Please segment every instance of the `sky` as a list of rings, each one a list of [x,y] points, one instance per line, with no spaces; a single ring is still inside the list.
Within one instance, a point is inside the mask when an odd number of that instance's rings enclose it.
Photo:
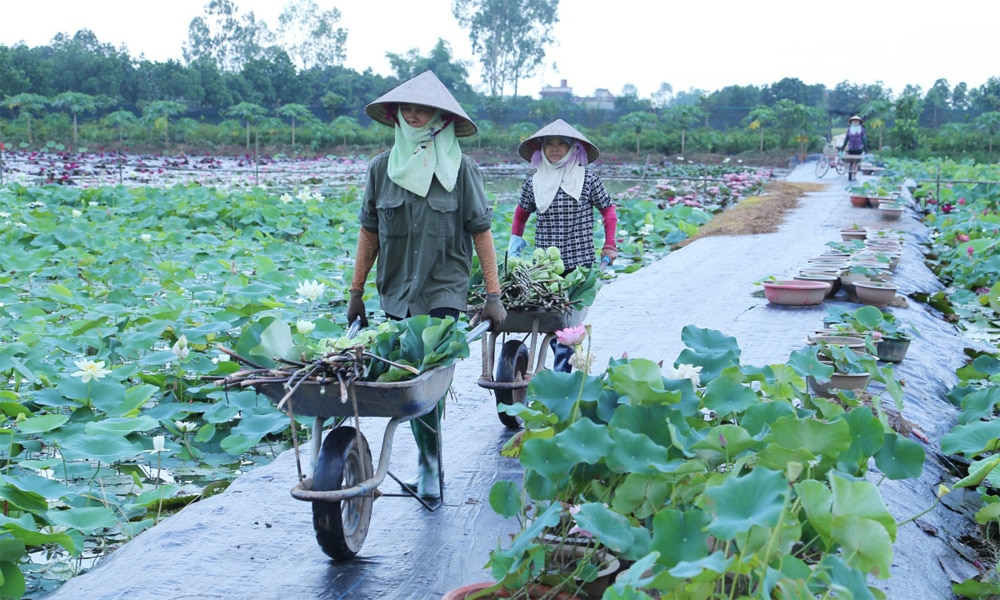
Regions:
[[[928,90],[939,78],[976,88],[1000,73],[995,28],[1000,16],[998,0],[959,0],[931,5],[897,0],[869,0],[863,3],[779,0],[561,0],[553,33],[556,41],[548,48],[546,61],[533,78],[520,82],[518,94],[537,97],[540,88],[566,80],[576,96],[590,96],[600,87],[618,96],[626,85],[635,85],[640,98],[647,98],[667,82],[675,92],[698,90],[713,92],[730,85],[769,85],[789,76],[831,88],[846,80],[859,85],[881,83],[898,95],[908,83]],[[190,20],[203,14],[209,0],[172,0],[160,3],[138,0],[0,0],[0,44],[10,46],[23,41],[30,46],[47,45],[56,34],[91,29],[100,41],[154,61],[180,60]],[[452,0],[314,0],[322,11],[336,6],[341,12],[340,26],[348,31],[345,66],[361,72],[368,68],[381,75],[393,75],[385,53],[405,54],[412,49],[425,56],[441,37],[448,42],[455,58],[469,62],[470,82],[478,91],[487,91],[465,30],[460,27],[451,13]],[[242,15],[251,11],[275,31],[284,0],[234,0]]]

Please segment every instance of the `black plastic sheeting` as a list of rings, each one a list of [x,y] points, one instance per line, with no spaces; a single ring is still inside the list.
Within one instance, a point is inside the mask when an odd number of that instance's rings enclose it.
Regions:
[[[88,598],[141,600],[254,598],[381,599],[437,598],[454,587],[491,578],[483,567],[491,551],[519,527],[495,515],[488,505],[488,492],[494,481],[519,477],[517,461],[500,457],[499,450],[512,433],[498,422],[492,395],[476,385],[483,368],[477,344],[471,357],[459,363],[443,427],[445,484],[443,507],[431,513],[409,498],[382,497],[375,501],[370,533],[357,559],[333,562],[320,551],[313,536],[310,505],[288,495],[296,479],[295,455],[288,451],[271,464],[239,477],[225,492],[188,507],[115,551],[97,567],[73,579],[46,597],[55,600]],[[809,258],[823,252],[828,241],[839,241],[839,228],[853,224],[906,232],[905,252],[894,277],[903,294],[934,293],[942,285],[924,265],[920,247],[928,234],[912,210],[897,221],[882,221],[877,210],[850,207],[844,187],[847,179],[830,173],[824,181],[816,180],[810,162],[788,173],[787,180],[826,183],[826,190],[808,194],[774,235],[704,238],[604,287],[587,315],[599,369],[613,356],[646,357],[670,365],[684,347],[679,334],[686,324],[715,329],[738,338],[744,364],[762,365],[786,361],[812,331],[822,327],[827,307],[837,304],[856,308],[842,296],[815,307],[777,307],[766,302],[755,283],[771,275],[791,275]],[[928,436],[926,465],[918,481],[880,481],[883,498],[899,522],[931,507],[939,485],[956,479],[935,449],[954,423],[958,411],[944,398],[968,347],[977,347],[929,307],[907,297],[907,306],[891,308],[898,320],[912,324],[920,332],[896,372],[906,385],[903,417]],[[892,598],[948,598],[952,582],[975,575],[975,553],[962,541],[980,536],[969,512],[975,508],[975,498],[954,494],[930,513],[899,528],[891,577],[869,580]],[[412,436],[404,424],[395,434],[389,468],[403,479],[413,477],[416,462]],[[385,419],[362,419],[361,427],[378,459]],[[395,493],[397,485],[388,478],[381,490]],[[308,464],[308,449],[302,448],[303,463]],[[882,480],[873,469],[871,480]]]

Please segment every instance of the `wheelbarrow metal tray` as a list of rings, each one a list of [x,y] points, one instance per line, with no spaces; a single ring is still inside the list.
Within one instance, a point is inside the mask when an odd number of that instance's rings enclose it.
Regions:
[[[533,331],[534,320],[538,321],[538,332],[549,333],[580,324],[588,311],[586,307],[579,309],[574,309],[569,312],[565,312],[538,310],[519,310],[515,308],[509,310],[500,328],[500,332],[513,333],[529,333]]]
[[[358,416],[383,417],[416,417],[430,412],[439,400],[445,396],[452,382],[455,366],[451,364],[429,370],[410,380],[394,382],[370,382],[356,381],[351,384],[346,403],[342,402],[340,386],[336,381],[322,384],[314,381],[302,382],[282,408],[287,412],[290,408],[296,416],[333,417],[354,415],[354,409],[350,400],[351,392],[356,397]],[[257,386],[257,390],[277,403],[288,393],[282,383],[265,383]]]

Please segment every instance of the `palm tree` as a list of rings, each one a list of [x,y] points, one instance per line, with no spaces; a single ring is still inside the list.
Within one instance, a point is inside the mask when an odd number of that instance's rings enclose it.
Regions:
[[[182,113],[186,110],[186,106],[182,102],[163,100],[159,100],[148,103],[143,109],[143,119],[148,122],[152,122],[157,129],[162,125],[165,137],[165,145],[169,145],[169,117]]]
[[[873,130],[878,131],[878,149],[882,151],[883,145],[883,135],[885,131],[887,123],[893,114],[893,105],[891,101],[884,99],[878,99],[870,102],[862,108],[862,114],[866,119],[867,128]]]
[[[27,124],[28,144],[33,142],[32,137],[31,124],[32,116],[41,112],[49,102],[47,98],[38,94],[28,93],[22,93],[5,99],[4,105],[10,109],[15,109],[26,117]]]
[[[989,141],[989,153],[992,154],[993,150],[993,142],[996,134],[1000,129],[1000,112],[996,111],[989,111],[978,116],[975,120],[975,126],[981,130],[987,132]]]
[[[244,101],[224,111],[224,115],[244,120],[246,131],[246,149],[250,150],[250,129],[251,123],[255,122],[267,114],[267,109],[255,103]]]
[[[133,126],[138,122],[137,118],[132,112],[125,110],[117,110],[107,115],[102,119],[105,125],[118,129],[120,145],[124,145],[124,135],[126,128]]]
[[[770,107],[763,105],[759,105],[750,111],[747,118],[749,121],[748,125],[749,129],[759,131],[759,151],[763,152],[764,146],[764,131],[765,127],[773,125],[776,119],[775,113]]]
[[[58,108],[64,108],[70,112],[73,116],[73,141],[74,147],[77,143],[78,131],[78,114],[85,112],[94,112],[98,107],[98,99],[88,94],[77,92],[67,91],[59,94],[51,100],[51,105]]]
[[[296,120],[306,121],[311,119],[316,120],[311,111],[305,105],[294,103],[288,103],[278,108],[276,112],[281,116],[286,117],[291,119],[291,139],[292,151],[294,154],[295,148],[295,144]]]
[[[692,105],[681,105],[668,108],[665,114],[661,119],[669,124],[680,128],[681,132],[681,154],[685,154],[686,144],[686,131],[692,128],[705,118],[705,113],[700,107]]]

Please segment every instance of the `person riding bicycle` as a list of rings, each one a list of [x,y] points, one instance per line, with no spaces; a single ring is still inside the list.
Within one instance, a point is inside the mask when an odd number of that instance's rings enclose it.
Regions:
[[[848,129],[841,147],[841,151],[845,151],[847,155],[857,156],[857,158],[851,161],[851,165],[849,173],[849,180],[853,180],[855,176],[860,160],[866,149],[867,141],[866,134],[862,119],[859,115],[855,115],[849,118],[848,124]]]

